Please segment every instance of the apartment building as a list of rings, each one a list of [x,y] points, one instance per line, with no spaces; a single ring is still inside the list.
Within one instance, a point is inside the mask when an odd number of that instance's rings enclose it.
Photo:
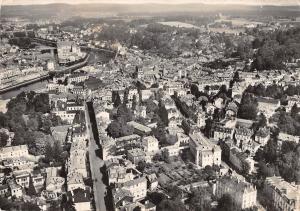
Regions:
[[[216,185],[215,194],[218,198],[221,198],[224,194],[228,194],[231,196],[238,208],[243,209],[251,208],[252,207],[256,206],[257,191],[255,187],[251,184],[244,181],[240,181],[240,180],[234,177],[225,176],[223,177],[217,181]]]
[[[264,187],[264,191],[268,196],[268,197],[272,202],[276,209],[276,210],[285,211],[300,211],[300,186],[295,185],[287,182],[282,179],[284,178],[273,176],[275,177],[270,177],[266,178]]]

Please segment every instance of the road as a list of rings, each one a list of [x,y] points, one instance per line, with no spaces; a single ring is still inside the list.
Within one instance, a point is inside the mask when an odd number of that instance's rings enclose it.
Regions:
[[[92,127],[89,114],[87,105],[85,103],[85,113],[86,119],[87,131],[89,135],[89,150],[88,148],[89,154],[89,159],[91,171],[91,175],[93,180],[93,187],[95,203],[96,211],[107,211],[106,207],[104,197],[105,199],[106,186],[103,182],[102,180],[102,176],[103,176],[100,170],[100,168],[104,165],[104,161],[99,158],[96,154],[96,150],[100,149],[99,148],[95,140],[94,135],[92,131]]]

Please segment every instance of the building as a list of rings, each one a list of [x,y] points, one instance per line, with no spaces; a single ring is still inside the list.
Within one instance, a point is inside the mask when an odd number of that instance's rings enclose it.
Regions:
[[[158,151],[159,149],[159,143],[157,139],[153,136],[149,136],[142,138],[142,144],[143,148],[146,153],[150,153],[152,154]]]
[[[29,186],[30,178],[30,174],[27,172],[15,172],[14,175],[16,183],[24,188],[28,188]]]
[[[22,186],[18,185],[14,180],[10,180],[6,183],[8,183],[9,189],[12,197],[21,198],[23,195],[23,191]]]
[[[229,194],[232,198],[239,209],[245,209],[250,208],[256,206],[257,191],[255,187],[251,184],[244,181],[241,181],[236,178],[232,177],[225,176],[223,177],[217,181],[216,185],[215,194],[218,198],[220,198],[225,194]]]
[[[225,140],[227,138],[233,139],[231,138],[233,138],[234,130],[231,128],[227,128],[223,126],[215,126],[213,130],[214,132],[213,134],[214,140],[218,141],[221,140]]]
[[[299,138],[300,140],[299,136],[289,135],[290,134],[280,132],[278,136],[278,138],[279,140],[284,142],[287,141],[298,143],[299,143]]]
[[[270,200],[277,210],[284,211],[300,211],[300,186],[294,185],[285,181],[280,177],[273,176],[275,177],[267,177],[265,181],[264,190]]]
[[[29,155],[28,150],[28,149],[27,145],[18,145],[20,146],[16,146],[6,147],[0,148],[0,160],[8,159],[12,158],[16,158],[25,157]]]
[[[137,148],[129,150],[127,152],[128,161],[129,160],[133,163],[137,165],[140,161],[145,161],[146,157],[146,156],[145,152],[141,149],[140,148]]]
[[[248,158],[247,154],[239,151],[236,147],[230,148],[229,161],[235,168],[241,172],[247,173],[251,173],[253,171],[254,167],[254,162],[252,159]]]
[[[83,189],[79,188],[68,192],[67,194],[69,199],[74,203],[75,210],[78,211],[88,211],[92,210],[91,203],[90,191],[87,189]]]
[[[0,197],[7,197],[9,193],[9,189],[8,185],[0,185]]]
[[[134,134],[132,134],[132,135],[120,137],[121,138],[116,138],[115,141],[116,149],[118,154],[121,153],[119,154],[126,153],[124,152],[128,149],[130,149],[142,146],[141,145],[141,136]]]
[[[252,129],[247,128],[243,127],[238,127],[240,128],[236,128],[235,133],[236,145],[242,148],[242,146],[247,144],[252,141],[252,137],[254,133]]]
[[[46,189],[48,192],[57,193],[61,193],[63,189],[63,186],[65,182],[65,180],[64,178],[59,176],[59,169],[58,169],[54,167],[50,167],[46,169],[47,176],[46,177]]]
[[[195,164],[200,167],[203,168],[208,165],[210,166],[215,165],[220,165],[221,163],[221,148],[218,146],[214,144],[200,133],[193,133],[195,134],[190,134],[191,141],[190,142],[190,149],[195,159]]]
[[[275,99],[270,98],[266,98],[260,97],[258,99],[257,97],[258,106],[258,110],[263,113],[268,117],[271,117],[275,112],[280,106],[280,101]]]
[[[132,194],[133,198],[133,202],[140,200],[146,197],[147,191],[147,181],[145,177],[139,177],[139,178],[126,182],[123,184],[122,189],[124,189],[128,191]]]
[[[18,79],[22,77],[22,72],[17,68],[8,68],[6,69],[0,69],[0,88],[8,86],[13,85],[13,83],[17,82]]]
[[[148,127],[133,121],[129,122],[127,124],[132,127],[134,128],[134,132],[137,134],[141,136],[145,135],[149,135],[151,132],[152,131],[151,128]]]
[[[158,179],[156,175],[157,174],[152,173],[154,174],[151,174],[146,176],[147,180],[147,185],[149,190],[153,191],[154,190],[158,187]]]
[[[84,189],[85,189],[85,185],[84,183],[82,174],[78,172],[70,172],[72,173],[68,173],[67,178],[67,187],[68,191],[74,190],[79,188]]]
[[[270,130],[267,128],[261,128],[256,132],[255,137],[255,141],[261,145],[263,146],[266,145],[270,138]]]

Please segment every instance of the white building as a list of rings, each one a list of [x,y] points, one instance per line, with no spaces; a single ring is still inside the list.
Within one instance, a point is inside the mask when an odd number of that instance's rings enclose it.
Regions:
[[[157,139],[155,137],[151,136],[147,136],[142,139],[142,144],[145,152],[148,153],[154,153],[158,151],[159,149],[159,143]]]
[[[190,134],[191,141],[190,142],[190,149],[195,159],[195,164],[200,167],[203,168],[208,165],[210,166],[215,165],[221,165],[221,148],[217,145],[214,144],[200,133],[196,133],[194,134]]]
[[[16,158],[25,157],[29,155],[28,150],[28,149],[27,145],[18,145],[20,146],[16,146],[6,147],[0,148],[0,160],[8,159],[12,158]]]

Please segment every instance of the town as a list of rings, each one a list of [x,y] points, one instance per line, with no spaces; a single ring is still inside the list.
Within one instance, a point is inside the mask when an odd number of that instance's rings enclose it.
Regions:
[[[230,15],[217,12],[201,16],[165,16],[142,17],[138,15],[114,17],[90,18],[77,17],[66,19],[53,16],[38,18],[29,12],[16,14],[18,6],[7,6],[7,11],[2,7],[0,36],[0,210],[10,210],[121,211],[186,211],[300,211],[300,12],[286,14],[285,7],[274,8],[274,13],[283,10],[282,15]]]

